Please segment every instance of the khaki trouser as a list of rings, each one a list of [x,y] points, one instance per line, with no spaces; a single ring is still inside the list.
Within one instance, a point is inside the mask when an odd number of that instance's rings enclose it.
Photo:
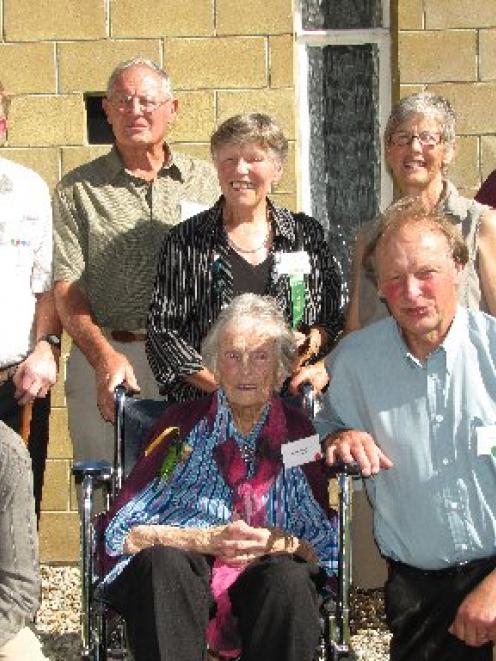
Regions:
[[[44,655],[42,651],[40,642],[30,628],[24,627],[10,640],[4,646],[0,648],[0,661],[49,661],[49,658]]]
[[[72,441],[75,461],[97,459],[113,460],[113,448],[114,428],[112,424],[103,420],[97,406],[97,397],[94,371],[78,347],[73,343],[67,365],[66,382],[66,392],[69,422],[69,429]],[[147,360],[143,341],[128,343],[121,343],[108,339],[115,349],[126,356],[133,367],[138,383],[141,388],[140,397],[160,399],[157,385]]]

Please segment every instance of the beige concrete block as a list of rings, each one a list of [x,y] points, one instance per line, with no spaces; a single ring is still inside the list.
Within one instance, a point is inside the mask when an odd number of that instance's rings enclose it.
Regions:
[[[107,145],[93,145],[95,146],[79,147],[72,147],[62,148],[62,175],[63,175],[75,168],[96,158],[109,152],[111,146]],[[70,340],[69,335],[67,340]]]
[[[247,112],[261,112],[270,115],[278,122],[288,139],[295,139],[295,119],[294,115],[295,103],[294,89],[266,89],[257,91],[223,92],[218,92],[218,123],[236,114]]]
[[[39,540],[40,552],[40,559],[42,563],[53,562],[63,562],[65,563],[78,561],[80,557],[79,530],[79,516],[74,512],[57,513],[53,512],[42,512],[40,520]]]
[[[480,180],[478,162],[478,138],[475,136],[467,136],[458,138],[456,156],[449,170],[449,178],[459,187],[463,187],[473,189],[477,188]]]
[[[496,27],[496,2],[483,1],[475,3],[473,0],[424,0],[425,14],[425,28],[430,29],[465,28],[469,28]]]
[[[52,190],[59,179],[59,154],[57,148],[13,148],[5,147],[1,150],[0,155],[23,165],[37,172],[45,181]]]
[[[52,408],[64,408],[66,405],[65,397],[64,380],[64,371],[60,369],[57,380],[55,384],[51,390],[51,404]]]
[[[111,8],[111,36],[120,37],[189,36],[206,36],[214,33],[213,3],[209,0],[196,0],[188,2],[181,0],[170,0],[159,2],[155,0],[113,0]]]
[[[122,41],[110,40],[102,40],[98,41],[72,42],[59,44],[58,49],[59,75],[60,92],[85,91],[105,91],[109,75],[119,62],[136,57],[143,57],[160,62],[161,54],[161,43],[157,40],[126,40]]]
[[[496,29],[490,30],[479,30],[479,76],[481,80],[492,80],[496,79]]]
[[[417,85],[401,84],[399,87],[399,97],[400,99],[412,94],[419,93],[425,90],[425,85]],[[395,98],[392,102],[396,102]]]
[[[296,190],[295,160],[296,157],[295,152],[295,142],[290,142],[288,146],[288,154],[286,162],[284,165],[283,176],[277,185],[274,189],[275,193],[281,194],[289,193],[293,194]]]
[[[170,140],[173,142],[209,142],[211,134],[215,127],[215,101],[214,92],[208,91],[200,91],[198,92],[181,92],[178,94],[179,100],[179,110],[177,119],[170,133]]]
[[[63,408],[53,408],[50,415],[49,442],[47,454],[49,459],[72,459],[73,454],[72,445],[69,434],[68,427],[67,409]]]
[[[486,179],[492,171],[496,169],[496,136],[481,136],[481,168],[482,182]]]
[[[285,87],[289,87],[293,85],[294,81],[293,40],[292,35],[282,35],[269,38],[269,65],[270,85],[272,88]]]
[[[0,67],[2,83],[9,94],[38,93],[56,92],[55,51],[54,44],[46,43],[25,43],[11,44],[1,43],[0,48]]]
[[[479,186],[468,188],[462,186],[457,188],[460,194],[464,197],[472,199],[475,195],[477,192],[479,188]]]
[[[42,39],[94,39],[106,37],[105,10],[105,4],[100,0],[44,0],[4,0],[4,38],[8,41],[26,41]]]
[[[170,74],[176,89],[223,88],[244,88],[263,87],[267,85],[267,72],[266,39],[261,37],[217,37],[213,38],[187,39],[167,39],[165,45],[165,65]]]
[[[285,208],[295,212],[298,210],[297,205],[297,198],[295,193],[279,193],[275,192],[270,195],[270,197],[277,206]]]
[[[496,133],[496,113],[492,112],[496,95],[496,82],[485,82],[483,83],[447,84],[429,85],[428,90],[442,95],[448,98],[454,107],[458,117],[457,126],[458,135],[469,134]]]
[[[212,161],[210,151],[210,145],[207,143],[198,143],[178,142],[174,142],[176,143],[171,143],[174,149],[181,152],[185,153],[193,157],[201,159],[210,162]]]
[[[70,482],[69,478],[70,472],[70,462],[66,460],[48,460],[46,466],[44,481],[43,496],[41,505],[42,511],[67,511],[69,508],[69,492]]]
[[[216,0],[216,25],[218,34],[273,34],[288,33],[293,30],[293,10],[291,0],[252,0],[248,6],[245,0]]]
[[[421,31],[403,32],[399,34],[399,65],[400,79],[402,83],[460,81],[477,80],[477,32],[471,30],[463,31],[453,30],[444,32],[440,31]]]
[[[423,0],[399,0],[398,5],[398,26],[400,30],[409,29],[409,30],[416,29],[422,29],[424,20]]]
[[[73,511],[78,511],[78,494],[76,488],[74,477],[71,474],[70,483],[70,510]]]
[[[65,95],[63,96],[24,96],[14,98],[10,112],[9,145],[14,147],[27,146],[49,146],[79,144],[83,144],[85,137],[85,127],[84,106],[80,95]]]

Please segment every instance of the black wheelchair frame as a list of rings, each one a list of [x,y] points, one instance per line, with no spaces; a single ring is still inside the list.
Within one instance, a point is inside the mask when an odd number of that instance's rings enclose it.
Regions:
[[[163,407],[163,402],[155,400],[141,400],[130,397],[123,386],[117,386],[115,393],[115,408],[116,412],[114,454],[113,464],[107,461],[91,461],[75,462],[72,471],[77,484],[81,485],[80,535],[81,543],[81,629],[82,649],[81,658],[90,661],[106,661],[110,659],[128,659],[124,622],[119,616],[110,617],[110,610],[99,595],[101,578],[98,574],[98,563],[95,557],[96,547],[97,516],[102,516],[105,512],[95,516],[93,510],[94,492],[98,489],[102,489],[107,510],[121,488],[122,484],[138,455],[139,446],[126,444],[126,438],[141,438],[155,421]],[[337,591],[335,599],[325,601],[322,611],[322,636],[316,652],[315,661],[350,661],[355,658],[350,645],[351,531],[352,481],[360,475],[358,465],[341,463],[329,469],[329,485],[333,479],[337,480],[339,544]],[[315,405],[314,395],[310,384],[304,384],[302,391],[303,405],[309,416],[313,418]]]

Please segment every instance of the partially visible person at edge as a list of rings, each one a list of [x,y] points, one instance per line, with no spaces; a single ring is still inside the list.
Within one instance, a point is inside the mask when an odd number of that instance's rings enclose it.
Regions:
[[[424,210],[418,200],[404,198],[388,210],[365,254],[374,266],[380,294],[387,300],[391,315],[345,337],[328,359],[331,381],[315,423],[323,439],[327,460],[332,464],[336,458],[359,462],[374,515],[374,532],[378,546],[388,565],[388,579],[385,586],[385,612],[392,635],[391,661],[491,661],[496,632],[496,318],[476,310],[471,310],[458,304],[457,289],[463,281],[463,269],[468,260],[468,248],[448,217]]]
[[[174,228],[165,238],[160,255],[148,322],[147,355],[161,392],[171,402],[197,398],[216,389],[215,376],[202,364],[200,345],[219,313],[237,295],[247,292],[274,296],[299,341],[300,353],[293,375],[300,381],[305,380],[306,364],[325,354],[341,332],[343,321],[340,306],[340,276],[319,222],[303,213],[293,213],[274,204],[268,197],[272,187],[280,181],[287,152],[287,141],[281,129],[271,117],[257,112],[231,117],[220,125],[211,137],[211,151],[222,194],[214,206]]]
[[[199,209],[208,207],[218,196],[218,186],[213,168],[207,163],[174,150],[165,141],[176,119],[178,100],[174,97],[169,76],[154,62],[139,58],[119,63],[111,74],[103,106],[115,138],[115,144],[109,153],[71,171],[59,183],[54,198],[55,248],[55,295],[62,322],[73,339],[67,370],[66,389],[70,429],[75,459],[112,458],[112,426],[104,421],[112,421],[114,416],[113,393],[115,386],[123,381],[131,391],[140,391],[144,397],[159,397],[155,382],[147,363],[144,347],[146,318],[153,284],[159,247],[169,229]]]
[[[392,109],[384,135],[387,162],[402,196],[419,197],[427,209],[435,210],[448,217],[466,242],[469,252],[469,259],[458,290],[459,303],[467,307],[496,315],[496,212],[470,199],[461,196],[447,177],[448,168],[455,155],[455,112],[447,99],[429,92],[422,92],[405,97]],[[377,293],[373,271],[364,269],[362,262],[365,247],[373,236],[377,223],[373,220],[363,226],[356,240],[350,302],[347,311],[346,331],[355,330],[387,315],[387,306]]]
[[[496,170],[493,170],[485,180],[482,184],[474,199],[480,203],[492,207],[496,207]]]
[[[48,657],[44,656],[39,640],[33,632],[31,626],[40,604],[41,588],[38,559],[38,544],[33,493],[33,485],[30,456],[21,437],[0,420],[0,491],[1,495],[0,518],[0,660],[5,661],[48,661]]]
[[[56,380],[60,349],[61,326],[55,308],[52,287],[52,215],[48,187],[39,175],[23,166],[0,157],[0,409],[0,419],[17,432],[28,442],[32,461],[36,510],[39,517],[48,442],[50,403],[49,390]],[[0,83],[0,141],[2,145],[6,138],[9,99]]]
[[[146,448],[109,512],[105,538],[106,557],[115,566],[106,574],[104,598],[125,618],[135,661],[198,661],[205,658],[207,642],[216,659],[237,659],[241,653],[243,661],[313,661],[319,638],[319,590],[329,578],[329,588],[335,587],[337,544],[336,513],[327,507],[327,479],[320,461],[294,465],[290,442],[313,435],[313,427],[304,413],[276,395],[292,368],[296,353],[295,335],[285,322],[279,304],[271,298],[247,293],[237,297],[222,311],[201,346],[204,362],[216,380],[217,390],[206,397],[169,406],[157,424]]]

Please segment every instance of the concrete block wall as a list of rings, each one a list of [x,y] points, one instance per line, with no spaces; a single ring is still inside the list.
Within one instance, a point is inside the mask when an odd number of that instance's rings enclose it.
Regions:
[[[493,109],[496,98],[496,3],[479,0],[398,0],[398,72],[401,96],[424,89],[440,93],[451,101],[457,113],[458,152],[455,161],[450,170],[450,177],[467,196],[474,196],[481,183],[496,166],[496,114]]]
[[[52,188],[66,171],[108,150],[106,146],[89,146],[87,139],[83,93],[103,92],[110,72],[119,61],[138,55],[155,59],[169,71],[180,103],[180,114],[170,139],[178,147],[200,157],[209,158],[208,139],[217,123],[236,112],[258,110],[270,113],[278,119],[291,141],[289,162],[275,195],[279,202],[292,208],[296,205],[295,166],[295,103],[293,79],[293,0],[162,0],[0,0],[0,78],[12,97],[8,142],[1,154],[37,170]],[[76,499],[71,477],[71,445],[68,433],[63,385],[61,377],[53,392],[48,463],[46,473],[40,532],[41,558],[47,562],[76,561],[79,557]],[[67,357],[69,345],[65,338],[62,357]]]

